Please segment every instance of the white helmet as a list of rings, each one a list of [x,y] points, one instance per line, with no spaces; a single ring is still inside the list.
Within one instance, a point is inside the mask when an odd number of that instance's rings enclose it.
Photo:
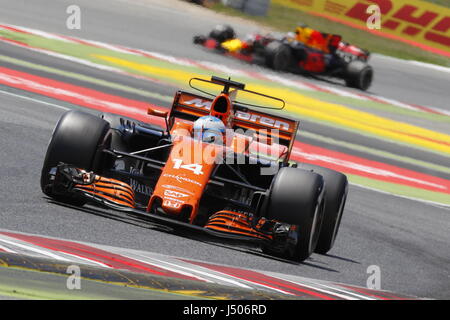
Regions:
[[[225,133],[225,126],[223,122],[219,118],[211,116],[204,116],[199,118],[194,122],[193,131],[193,135],[195,139],[201,140],[205,142],[212,142],[222,144]]]

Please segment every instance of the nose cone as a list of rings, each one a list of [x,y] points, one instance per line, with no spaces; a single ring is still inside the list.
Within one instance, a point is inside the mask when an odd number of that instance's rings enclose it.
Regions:
[[[209,180],[212,172],[216,164],[214,151],[211,157],[211,145],[191,138],[186,137],[174,144],[171,153],[159,179],[149,203],[148,211],[150,211],[155,200],[159,199],[162,208],[166,214],[178,216],[188,208],[191,209],[190,212],[189,222],[193,222],[196,216],[200,199]]]

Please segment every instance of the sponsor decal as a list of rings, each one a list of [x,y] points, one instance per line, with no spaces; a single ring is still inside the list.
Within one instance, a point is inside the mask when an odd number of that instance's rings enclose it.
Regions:
[[[175,179],[180,183],[186,182],[194,184],[200,187],[204,186],[199,182],[188,178],[182,175],[178,175],[168,174],[166,173],[162,176]]]
[[[151,196],[153,193],[153,189],[150,187],[144,184],[143,184],[132,178],[130,178],[130,185],[133,190],[137,193],[143,194],[144,195]],[[135,174],[140,174],[140,170],[130,167],[130,173]]]
[[[173,200],[164,200],[163,202],[163,206],[170,207],[170,208],[179,209],[181,207],[181,203],[172,201]]]
[[[171,190],[165,190],[164,192],[164,196],[179,198],[183,198],[188,197],[188,195],[183,193]]]
[[[186,193],[190,195],[192,195],[194,194],[186,189],[182,188],[181,188],[177,186],[169,185],[162,185],[163,188],[168,189],[173,189],[178,190],[184,193]]]
[[[380,34],[395,36],[399,39],[405,39],[427,47],[427,48],[436,49],[436,53],[448,55],[450,47],[450,9],[445,7],[422,1],[416,0],[348,0],[344,1],[332,0],[274,0],[274,2],[327,17],[345,23],[351,23],[365,28],[374,11],[367,10],[371,7],[375,5],[379,7],[382,20]]]
[[[183,203],[184,203],[184,201],[170,197],[164,197],[164,200],[169,200],[174,202]]]

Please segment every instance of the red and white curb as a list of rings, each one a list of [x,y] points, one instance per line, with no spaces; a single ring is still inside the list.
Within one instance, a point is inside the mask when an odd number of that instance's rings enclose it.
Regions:
[[[230,75],[241,76],[274,82],[297,89],[328,93],[343,97],[347,97],[359,100],[376,102],[388,105],[393,105],[405,109],[423,112],[450,116],[450,111],[445,110],[438,108],[402,102],[371,94],[332,87],[320,84],[314,84],[307,81],[295,80],[290,80],[266,70],[262,72],[231,68],[224,65],[206,61],[198,61],[191,59],[175,57],[170,55],[139,49],[132,48],[119,45],[108,44],[103,42],[83,39],[76,37],[55,34],[35,29],[0,23],[0,29],[10,30],[15,32],[31,34],[49,39],[92,46],[129,54],[156,59],[183,66],[197,67],[214,72],[222,72]],[[107,69],[111,71],[132,75],[116,68],[108,67],[85,60],[66,56],[65,58],[70,60],[88,65],[92,67]],[[22,46],[48,54],[53,55],[57,54],[61,59],[64,55],[38,48],[34,48],[20,42],[0,37],[0,41]],[[149,78],[148,80],[155,81],[159,80]]]
[[[395,294],[385,291],[377,291],[359,287],[283,274],[221,265],[164,255],[143,251],[59,239],[7,231],[0,231],[0,251],[23,255],[50,259],[69,263],[136,272],[175,278],[218,284],[246,289],[253,289],[284,294],[291,296],[304,297],[327,300],[343,299],[348,300],[377,300],[410,299],[411,297]]]

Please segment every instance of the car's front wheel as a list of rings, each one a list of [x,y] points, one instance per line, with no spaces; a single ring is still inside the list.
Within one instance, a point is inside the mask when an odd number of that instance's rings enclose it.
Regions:
[[[274,248],[269,245],[262,248],[265,252],[283,257],[291,260],[302,261],[306,259],[314,252],[319,238],[324,210],[324,185],[323,178],[318,174],[308,171],[290,167],[284,167],[278,172],[273,181],[267,197],[263,216],[268,219],[278,221],[290,225],[286,242],[282,249],[278,248]]]
[[[73,165],[79,168],[91,171],[95,171],[100,167],[102,159],[102,148],[111,142],[107,140],[110,127],[109,123],[99,117],[80,111],[69,111],[62,116],[58,122],[54,130],[48,146],[42,169],[40,182],[42,191],[47,195],[59,201],[73,203],[71,204],[82,205],[84,200],[74,199],[69,196],[62,196],[53,194],[50,184],[50,170],[61,162]]]

